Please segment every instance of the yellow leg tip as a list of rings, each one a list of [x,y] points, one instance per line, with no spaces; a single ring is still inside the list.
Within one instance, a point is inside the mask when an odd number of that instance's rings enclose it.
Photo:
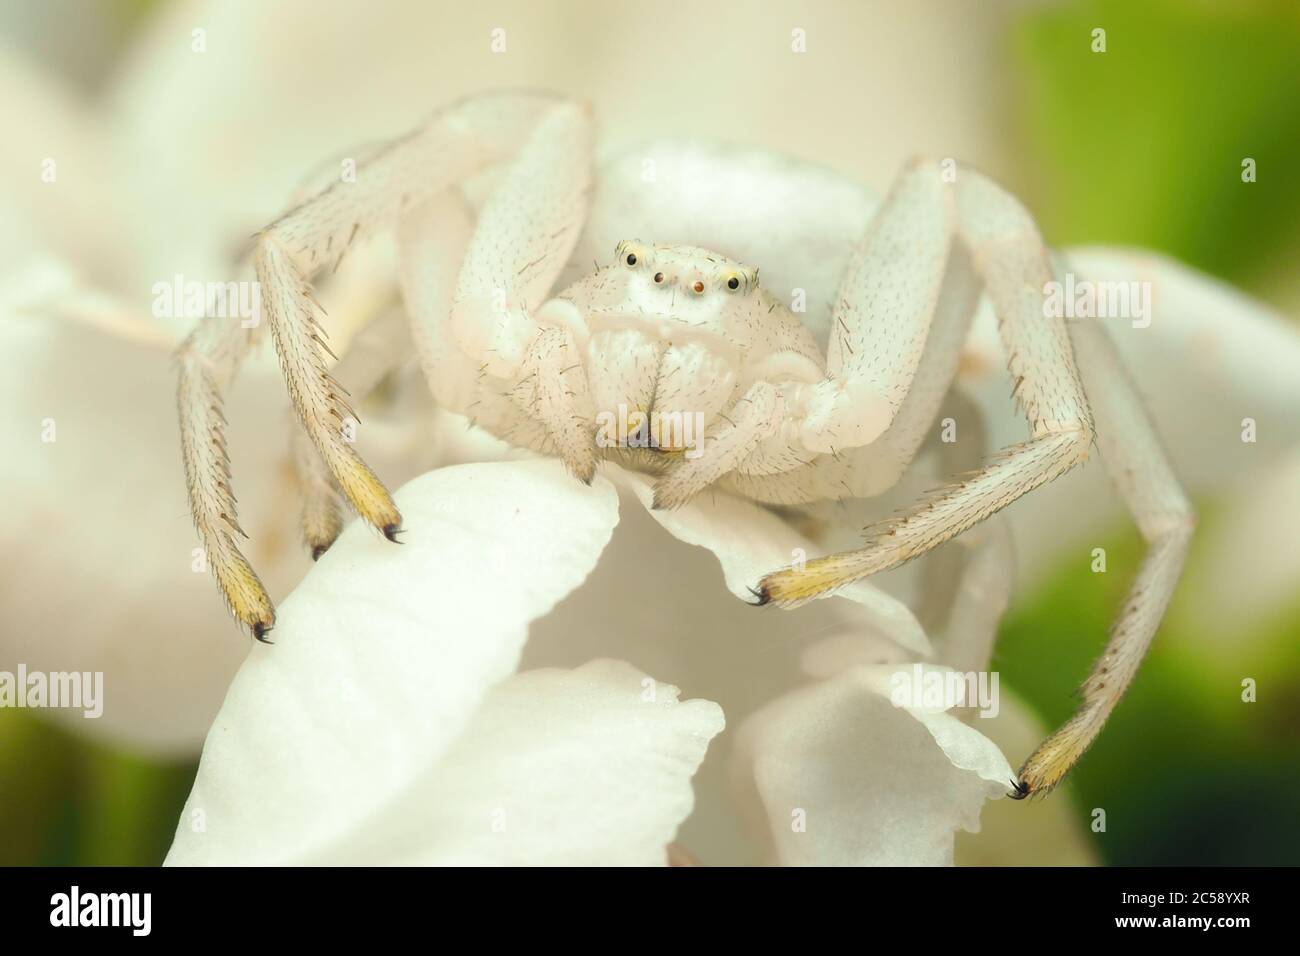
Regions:
[[[262,583],[245,558],[237,552],[229,556],[229,562],[214,563],[215,576],[233,615],[258,640],[269,644],[265,636],[274,626],[276,618],[274,607]]]
[[[1088,739],[1075,739],[1071,734],[1059,732],[1048,738],[1025,762],[1018,773],[1017,789],[1020,793],[1019,799],[1032,795],[1045,795],[1057,787],[1087,750]]]
[[[763,577],[755,593],[759,598],[758,604],[771,603],[783,608],[794,608],[814,599],[829,596],[835,591],[864,576],[840,555],[833,555],[809,562],[802,568],[792,567],[773,572]]]
[[[336,475],[340,488],[358,514],[371,525],[387,534],[389,528],[401,529],[402,517],[386,487],[370,469],[358,458],[354,457],[347,472]]]

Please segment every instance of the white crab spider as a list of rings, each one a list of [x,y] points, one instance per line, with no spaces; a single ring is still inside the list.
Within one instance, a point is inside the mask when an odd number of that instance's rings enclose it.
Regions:
[[[793,607],[927,552],[1085,460],[1095,439],[1150,548],[1076,714],[1029,758],[1013,785],[1020,796],[1053,788],[1090,745],[1133,677],[1178,582],[1194,517],[1106,332],[1093,322],[1045,316],[1044,287],[1057,270],[1028,212],[1000,187],[970,171],[952,181],[935,162],[915,161],[902,173],[858,244],[840,283],[826,353],[799,319],[760,284],[757,270],[715,251],[629,239],[618,244],[613,261],[557,293],[553,288],[583,229],[591,183],[591,120],[585,108],[554,97],[507,92],[467,99],[365,159],[354,182],[332,184],[301,203],[259,233],[254,262],[283,374],[307,438],[297,456],[305,493],[304,534],[315,554],[328,547],[340,530],[339,496],[392,540],[402,521],[386,489],[346,440],[344,425],[351,415],[336,378],[357,377],[350,352],[330,374],[308,279],[364,233],[395,226],[402,251],[402,291],[432,390],[441,403],[515,444],[557,455],[578,478],[589,482],[601,457],[615,456],[657,474],[656,505],[674,507],[714,484],[763,503],[787,504],[879,494],[894,484],[920,447],[955,376],[962,346],[981,292],[995,309],[1018,405],[1028,419],[1030,436],[871,530],[865,546],[766,575],[753,590],[759,602]],[[256,334],[233,323],[203,322],[182,347],[179,400],[190,503],[214,573],[235,616],[261,640],[274,623],[273,604],[235,543],[239,532],[224,445],[221,395]],[[596,416],[619,408],[700,415],[707,429],[702,455],[689,458],[672,446],[645,453],[597,447]],[[474,220],[457,186],[491,166],[503,173]]]

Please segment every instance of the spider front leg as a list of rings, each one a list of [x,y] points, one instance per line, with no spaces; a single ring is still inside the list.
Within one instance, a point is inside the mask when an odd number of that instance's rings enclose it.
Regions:
[[[722,424],[708,436],[698,457],[685,459],[657,481],[654,487],[653,508],[675,508],[684,504],[701,491],[728,473],[733,471],[765,441],[779,432],[785,408],[785,401],[779,389],[771,383],[760,381],[749,387],[744,395],[722,418]]]
[[[591,124],[586,110],[571,105],[548,115],[522,150],[483,207],[465,254],[445,331],[457,345],[459,353],[477,365],[481,375],[497,381],[480,390],[489,402],[504,391],[515,409],[543,429],[547,440],[576,477],[589,484],[595,474],[594,412],[584,360],[588,332],[585,317],[571,301],[547,298],[578,240],[585,218],[591,182]],[[421,233],[418,221],[404,229],[406,243],[419,242]],[[407,292],[419,295],[419,282],[408,273]]]
[[[766,576],[762,583],[762,597],[788,607],[831,592],[845,583],[898,564],[963,531],[1082,460],[1092,438],[1094,409],[1101,428],[1098,438],[1108,468],[1150,547],[1101,658],[1082,687],[1083,703],[1073,717],[1041,745],[1022,767],[1014,792],[1020,797],[1054,788],[1087,749],[1130,684],[1165,611],[1181,571],[1194,523],[1193,512],[1171,469],[1136,392],[1104,330],[1092,322],[1066,324],[1043,310],[1047,282],[1058,278],[1030,217],[1014,199],[984,178],[965,174],[947,211],[957,225],[956,239],[967,249],[995,309],[1008,354],[1015,395],[1030,422],[1031,440],[1006,449],[984,468],[927,496],[921,503],[874,531],[866,548],[809,562],[806,581],[792,569]],[[1095,404],[1091,409],[1084,396],[1082,379],[1086,379]],[[924,216],[927,209],[916,206],[912,214]]]
[[[882,432],[878,399],[868,406],[864,425],[851,422],[851,409],[857,395],[884,397],[892,412],[901,405],[923,351],[928,328],[939,305],[951,250],[960,242],[993,304],[1008,354],[1014,395],[1029,422],[1030,439],[1005,449],[977,471],[932,492],[906,512],[870,530],[867,547],[809,561],[804,569],[788,569],[767,575],[759,584],[763,602],[792,608],[869,575],[893,568],[943,543],[1086,459],[1092,439],[1092,420],[1062,318],[1044,315],[1045,284],[1053,278],[1047,251],[1030,216],[1017,201],[982,176],[963,171],[955,184],[946,182],[936,164],[916,164],[905,173],[870,228],[847,274],[835,316],[842,335],[832,341],[827,387],[815,397],[803,429],[805,442],[815,449],[847,433],[851,439]]]
[[[286,382],[303,425],[333,478],[358,513],[393,540],[402,520],[386,489],[351,447],[344,426],[349,414],[338,386],[325,367],[322,338],[315,318],[316,306],[307,277],[317,267],[342,252],[360,233],[393,223],[404,210],[435,195],[493,163],[536,151],[538,142],[552,136],[555,127],[585,122],[585,112],[577,106],[543,97],[509,94],[471,99],[439,115],[413,135],[376,154],[370,162],[357,168],[356,182],[338,182],[268,227],[259,238],[254,261]]]
[[[360,235],[393,225],[401,214],[485,168],[521,154],[543,128],[584,111],[570,103],[545,95],[503,93],[469,99],[440,113],[409,136],[369,153],[369,159],[358,165],[355,180],[337,181],[277,220],[257,235],[254,262],[262,299],[288,389],[299,418],[334,482],[361,516],[394,539],[402,520],[385,487],[347,442],[349,413],[343,394],[325,366],[324,343],[309,279],[318,269],[339,258]],[[222,431],[221,396],[247,343],[204,323],[187,342],[181,353],[180,415],[192,511],[215,575],[234,615],[260,639],[274,624],[274,611],[263,587],[233,542],[238,530]]]
[[[572,330],[563,326],[542,327],[528,345],[519,371],[522,376],[511,392],[511,398],[519,408],[541,422],[557,454],[572,474],[587,485],[594,479],[596,457],[591,424],[595,414],[583,358]],[[540,320],[547,320],[544,312]]]

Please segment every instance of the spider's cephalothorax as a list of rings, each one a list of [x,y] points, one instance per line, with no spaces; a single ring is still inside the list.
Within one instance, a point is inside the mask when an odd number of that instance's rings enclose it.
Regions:
[[[555,287],[583,231],[591,196],[591,120],[586,108],[550,96],[503,92],[462,101],[360,164],[355,182],[337,182],[300,202],[259,234],[254,259],[266,315],[302,427],[295,456],[305,494],[304,536],[315,554],[327,548],[341,530],[340,499],[392,539],[402,520],[383,484],[357,455],[343,426],[350,416],[341,380],[356,394],[374,382],[347,353],[333,369],[327,365],[309,280],[361,234],[395,227],[404,307],[432,391],[440,403],[510,442],[559,456],[577,477],[590,481],[601,456],[621,455],[656,474],[655,504],[674,507],[714,484],[763,503],[784,504],[875,495],[892,486],[916,455],[953,386],[976,304],[983,295],[995,311],[1014,396],[1029,425],[1026,438],[939,487],[870,533],[863,547],[767,574],[754,590],[761,602],[790,608],[928,552],[1085,460],[1094,440],[1151,548],[1075,715],[1027,760],[1013,789],[1018,796],[1052,789],[1089,746],[1133,678],[1176,584],[1193,526],[1192,512],[1106,332],[1092,319],[1067,319],[1045,308],[1046,288],[1062,274],[1022,204],[979,173],[918,159],[906,168],[859,238],[838,282],[825,349],[779,297],[760,286],[757,271],[729,257],[739,250],[622,241],[612,261],[561,290]],[[254,337],[236,323],[203,322],[182,347],[179,398],[190,503],[214,573],[235,615],[260,639],[275,621],[271,601],[241,552],[223,433],[221,395]],[[724,170],[790,199],[801,179],[765,164],[761,176],[735,165]],[[485,203],[471,213],[458,185],[494,167],[502,171]]]
[[[647,435],[654,451],[684,453],[687,461],[703,456],[705,438],[712,440],[730,425],[727,412],[759,382],[781,383],[792,395],[797,384],[813,384],[823,377],[824,361],[814,337],[783,304],[758,284],[758,271],[713,252],[695,247],[650,244],[629,240],[618,243],[612,264],[567,288],[552,304],[548,316],[568,312],[569,328],[576,330],[585,364],[597,448],[613,451],[642,446]],[[613,432],[601,425],[616,422]]]

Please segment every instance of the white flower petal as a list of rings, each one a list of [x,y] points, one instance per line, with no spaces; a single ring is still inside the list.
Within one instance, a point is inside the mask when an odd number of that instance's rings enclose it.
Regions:
[[[656,521],[629,489],[620,489],[620,523],[591,577],[550,614],[533,624],[521,667],[576,667],[598,656],[624,659],[661,680],[681,686],[686,696],[716,700],[732,725],[804,682],[799,665],[800,651],[826,634],[864,632],[859,606],[847,601],[818,601],[793,613],[753,607],[727,591],[714,553],[678,540]],[[710,745],[708,756],[695,779],[696,807],[676,840],[707,865],[747,865],[755,859],[751,842],[737,824],[726,775],[734,734],[723,734]],[[875,638],[898,654],[911,655],[884,638]]]
[[[963,558],[958,584],[942,630],[941,642],[936,642],[936,662],[961,672],[982,671],[988,666],[1003,616],[1010,602],[1015,582],[1016,557],[1009,526],[1003,516],[995,515],[956,539]]]
[[[694,805],[691,781],[712,738],[724,728],[723,714],[717,704],[704,700],[678,701],[678,688],[658,683],[624,662],[598,659],[575,670],[548,669],[518,673],[490,691],[462,736],[422,784],[408,793],[399,806],[385,809],[347,841],[312,862],[447,865],[664,865],[667,846]]]
[[[830,678],[850,669],[881,664],[893,664],[906,663],[911,655],[896,644],[874,635],[857,631],[847,631],[824,638],[803,651],[800,658],[801,669],[807,675],[821,679]]]
[[[273,646],[255,648],[236,677],[208,738],[198,775],[168,860],[173,863],[269,863],[299,858],[343,836],[422,777],[460,735],[490,687],[514,671],[531,621],[545,614],[588,576],[617,522],[617,498],[611,485],[599,477],[590,489],[575,481],[556,460],[457,466],[432,472],[408,484],[395,495],[408,529],[399,548],[355,521],[279,609]],[[190,827],[196,812],[206,821],[202,832]]]
[[[662,527],[680,540],[712,551],[722,566],[727,588],[736,596],[752,603],[752,588],[765,573],[791,564],[801,550],[805,557],[816,553],[818,548],[773,513],[757,505],[719,491],[709,491],[679,509],[652,509],[653,483],[649,477],[607,464],[604,473],[622,487],[629,489]],[[847,586],[838,596],[859,606],[852,620],[918,654],[928,655],[931,651],[926,635],[908,606],[865,580]]]
[[[1237,655],[1252,656],[1258,652],[1249,638],[1273,636],[1266,623],[1295,603],[1300,592],[1300,445],[1264,475],[1251,475],[1249,482],[1238,482],[1228,507],[1203,525],[1202,560],[1191,565],[1187,574],[1184,612],[1197,626],[1187,629],[1193,637],[1211,639],[1220,661]]]
[[[1008,794],[1013,774],[1002,752],[983,735],[946,712],[923,706],[897,708],[890,701],[892,667],[860,669],[787,695],[753,717],[740,728],[735,779],[742,800],[748,800],[756,830],[766,831],[772,861],[787,865],[947,865],[953,861],[954,833],[960,829],[976,831],[984,800]]]

